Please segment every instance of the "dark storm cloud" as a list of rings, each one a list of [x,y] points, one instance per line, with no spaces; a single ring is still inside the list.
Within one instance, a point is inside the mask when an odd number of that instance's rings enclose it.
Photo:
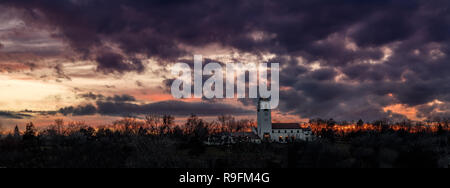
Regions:
[[[95,105],[91,104],[65,107],[60,109],[58,112],[64,115],[72,115],[76,116],[100,114],[101,115],[121,116],[132,115],[157,114],[186,115],[194,114],[199,115],[212,116],[224,114],[241,115],[248,115],[253,113],[253,111],[230,105],[221,103],[217,103],[213,101],[195,102],[169,101],[163,101],[154,103],[144,104],[136,103],[138,102],[134,96],[128,95],[122,95],[106,96],[99,94],[87,93],[78,95],[78,97],[83,98],[89,101],[95,102]]]
[[[107,97],[106,99],[107,101],[120,102],[131,102],[136,101],[135,97],[134,96],[123,94],[125,95],[115,95],[112,97]]]
[[[86,93],[78,95],[78,97],[88,100],[101,100],[105,98],[103,95],[99,94],[95,94],[91,92],[87,93]]]
[[[160,87],[163,91],[164,92],[169,94],[171,93],[171,89],[172,83],[176,80],[173,78],[166,78],[166,76],[164,76],[168,73],[166,71],[163,76],[163,78],[165,78],[160,86]],[[222,62],[207,58],[204,58],[203,61],[203,65],[202,70],[204,67],[204,65],[211,63],[217,63],[221,65],[222,67],[226,67],[226,64]],[[191,69],[192,70],[194,70],[194,60],[192,59],[181,59],[176,62],[178,62],[187,64]],[[205,74],[202,78],[202,83],[204,83],[212,76],[205,76]],[[194,83],[194,77],[192,76],[191,75],[192,83]],[[193,92],[194,86],[194,85],[192,85],[191,89]],[[223,87],[225,88],[226,84],[225,82]],[[209,99],[203,98],[204,100],[208,100]],[[224,72],[224,74],[224,79],[226,76]],[[224,97],[225,95],[225,89],[224,91]]]
[[[377,46],[411,38],[416,32],[423,32],[423,36],[438,40],[449,39],[446,33],[448,17],[447,13],[448,1],[431,2],[418,0],[374,0],[366,1],[344,0],[283,0],[277,1],[255,0],[240,1],[234,0],[221,0],[212,2],[205,0],[173,1],[168,2],[157,0],[46,0],[37,2],[30,0],[3,0],[3,5],[31,10],[28,20],[58,27],[62,31],[61,36],[68,40],[75,50],[88,54],[100,50],[100,54],[96,54],[100,69],[122,71],[140,71],[142,66],[140,62],[120,54],[104,45],[106,41],[117,44],[121,50],[130,56],[140,53],[153,57],[173,59],[187,52],[177,45],[182,44],[201,47],[211,43],[219,43],[245,51],[257,53],[266,51],[289,54],[301,54],[312,59],[322,58],[348,62],[361,57],[380,57],[376,50],[372,52],[367,48],[356,54],[343,50],[342,45],[333,45],[336,41],[323,45],[317,43],[317,41],[325,40],[333,34],[344,32],[351,28],[349,35],[361,46]],[[248,36],[255,32],[265,33],[261,39],[255,40]],[[431,11],[435,11],[432,16],[425,14]],[[444,20],[438,20],[434,16],[441,16]],[[339,53],[342,57],[336,58]]]
[[[395,104],[403,104],[413,107],[418,107],[436,100],[449,104],[450,62],[450,2],[446,0],[302,0],[280,0],[276,1],[262,0],[220,0],[216,1],[200,0],[176,1],[145,0],[3,0],[1,5],[25,10],[23,16],[26,22],[36,26],[58,28],[60,34],[55,36],[63,39],[84,58],[97,61],[99,71],[106,73],[143,72],[146,66],[139,57],[141,55],[176,63],[179,57],[191,53],[181,46],[204,47],[209,44],[215,43],[242,51],[259,55],[265,52],[271,52],[278,56],[268,62],[279,62],[283,68],[280,76],[281,86],[290,89],[282,91],[280,110],[291,112],[307,118],[319,116],[346,119],[354,119],[365,118],[369,120],[387,117],[399,117],[398,114],[383,111],[384,107]],[[123,106],[138,111],[143,111],[140,105],[127,104]],[[427,116],[434,110],[422,110],[420,116]],[[321,66],[313,70],[309,67],[313,62]],[[438,105],[429,107],[437,110]],[[166,80],[166,85],[172,82]],[[300,63],[298,57],[303,59]]]
[[[0,111],[0,117],[10,119],[22,119],[32,117],[31,115],[23,114],[22,113],[10,112]]]
[[[333,69],[322,69],[315,71],[311,72],[311,77],[316,80],[322,81],[323,80],[332,80],[337,76],[337,72]]]
[[[366,121],[372,121],[385,118],[391,118],[395,120],[408,119],[402,115],[383,110],[383,103],[388,104],[392,102],[388,97],[380,97],[363,93],[355,93],[354,95],[348,96],[342,95],[352,93],[354,92],[349,92],[345,93],[341,91],[338,91],[331,89],[320,92],[328,92],[332,95],[336,92],[336,96],[315,96],[312,91],[309,95],[294,90],[284,91],[280,92],[281,100],[280,109],[293,114],[301,114],[302,117],[313,118],[326,118],[324,119],[332,118],[338,120],[354,120],[363,119]]]
[[[450,116],[450,106],[447,102],[447,104],[443,103],[433,103],[435,104],[423,105],[418,108],[419,112],[419,117],[426,118],[430,120],[434,120],[436,118],[449,118]]]
[[[134,58],[125,59],[122,55],[116,53],[110,52],[105,52],[107,53],[102,53],[97,56],[96,60],[98,64],[97,70],[107,73],[119,72],[120,73],[134,71],[140,73],[144,71],[145,70],[145,66],[143,64],[141,60]]]
[[[398,1],[393,1],[387,6],[383,7],[383,10],[380,10],[370,16],[354,34],[353,38],[354,38],[358,45],[363,46],[378,46],[390,43],[396,41],[401,41],[407,39],[413,35],[416,31],[413,25],[413,20],[410,18],[413,17],[420,7],[420,2],[413,0],[414,1],[396,0]]]
[[[136,114],[164,114],[183,115],[187,115],[194,114],[199,115],[212,116],[224,114],[241,115],[245,115],[252,114],[254,111],[245,110],[240,108],[225,104],[214,103],[200,102],[192,102],[192,103],[177,101],[164,101],[160,102],[142,105],[127,103],[100,102],[97,102],[98,110],[100,114],[115,115]]]
[[[71,81],[72,79],[66,74],[65,73],[61,64],[59,64],[54,67],[54,68],[57,75],[57,78],[64,79]]]
[[[61,108],[58,112],[64,115],[71,115],[78,116],[89,115],[93,115],[97,113],[97,109],[94,105],[90,104],[88,105],[82,105],[75,107],[69,107]]]
[[[125,94],[123,95],[119,95],[109,96],[107,97],[101,94],[95,94],[91,92],[87,93],[86,93],[78,95],[79,98],[82,98],[88,100],[100,101],[117,102],[132,102],[136,101],[136,98],[133,96]]]
[[[181,44],[200,47],[212,43],[218,43],[244,51],[257,53],[267,51],[278,53],[304,53],[312,58],[325,55],[319,54],[321,50],[309,52],[316,41],[325,39],[331,34],[342,31],[351,26],[365,19],[373,19],[382,23],[383,18],[377,19],[372,17],[377,14],[381,14],[394,3],[388,0],[366,1],[362,2],[351,0],[342,1],[326,0],[306,0],[302,1],[292,0],[270,1],[253,0],[243,1],[230,0],[210,1],[204,0],[174,1],[168,2],[157,0],[95,0],[91,1],[79,0],[46,0],[37,2],[30,0],[4,0],[2,4],[32,11],[27,16],[29,22],[39,22],[43,24],[58,27],[61,32],[61,36],[69,42],[74,49],[88,56],[100,50],[100,54],[95,54],[100,70],[111,71],[140,71],[143,63],[133,59],[133,55],[141,53],[153,57],[157,57],[165,59],[173,59],[187,52],[177,46]],[[398,37],[368,36],[358,37],[358,42],[372,41],[382,39],[397,39]],[[105,46],[106,41],[116,44],[128,57],[117,53]],[[255,40],[248,36],[255,32],[261,32],[266,34],[261,39]],[[412,11],[417,7],[412,6],[404,8],[404,12]],[[357,35],[371,29],[363,26],[361,32],[354,33]],[[393,35],[389,31],[385,35]]]
[[[126,102],[97,101],[95,106],[91,104],[74,107],[67,107],[59,110],[60,113],[66,115],[73,115],[77,116],[82,115],[92,115],[96,114],[116,116],[133,115],[156,114],[186,115],[196,114],[197,115],[214,116],[223,114],[240,115],[248,115],[254,112],[230,105],[217,103],[197,102],[188,103],[190,102],[172,101],[165,101],[148,104],[137,104]]]
[[[136,86],[141,87],[145,87],[144,83],[138,80],[135,82]]]

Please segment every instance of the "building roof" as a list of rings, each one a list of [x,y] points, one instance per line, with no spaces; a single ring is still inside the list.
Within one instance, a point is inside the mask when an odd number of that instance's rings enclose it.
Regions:
[[[272,129],[301,129],[301,128],[300,124],[296,123],[272,123]]]

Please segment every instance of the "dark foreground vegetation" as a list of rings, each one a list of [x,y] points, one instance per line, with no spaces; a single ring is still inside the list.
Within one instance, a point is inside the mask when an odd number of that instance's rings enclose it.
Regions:
[[[130,118],[125,119],[110,127],[93,128],[81,123],[72,123],[66,125],[60,120],[56,121],[54,125],[38,132],[32,123],[27,125],[26,130],[22,132],[16,127],[15,131],[0,138],[0,167],[15,168],[29,167],[46,168],[60,167],[69,168],[87,167],[126,168],[146,167],[157,168],[323,168],[328,167],[351,168],[399,168],[408,167],[445,168],[449,167],[450,135],[448,131],[440,129],[436,132],[411,132],[386,128],[379,131],[358,131],[343,135],[335,134],[332,129],[316,133],[319,138],[310,142],[300,142],[285,144],[265,143],[261,144],[243,143],[220,146],[207,146],[202,143],[210,134],[223,134],[241,126],[229,126],[230,130],[223,130],[216,132],[211,131],[211,124],[206,123],[194,116],[190,118],[184,126],[168,126],[174,122],[172,117],[168,116],[160,120],[148,118],[146,122],[142,123]],[[222,118],[224,125],[230,125]]]

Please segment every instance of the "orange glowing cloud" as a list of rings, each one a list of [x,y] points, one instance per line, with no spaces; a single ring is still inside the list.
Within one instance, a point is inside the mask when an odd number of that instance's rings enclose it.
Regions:
[[[408,105],[400,104],[394,104],[396,105],[391,105],[384,108],[382,109],[386,112],[390,111],[394,113],[400,114],[405,116],[409,119],[412,120],[423,120],[419,118],[418,119],[417,114],[418,110],[416,108],[407,106]]]

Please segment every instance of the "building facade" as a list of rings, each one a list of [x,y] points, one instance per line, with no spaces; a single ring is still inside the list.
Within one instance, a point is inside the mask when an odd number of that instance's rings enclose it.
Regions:
[[[292,142],[297,140],[310,141],[312,140],[312,136],[313,136],[312,132],[310,128],[302,128],[300,124],[296,123],[273,123],[272,125],[272,129],[271,140],[277,142],[285,143],[286,142]]]

